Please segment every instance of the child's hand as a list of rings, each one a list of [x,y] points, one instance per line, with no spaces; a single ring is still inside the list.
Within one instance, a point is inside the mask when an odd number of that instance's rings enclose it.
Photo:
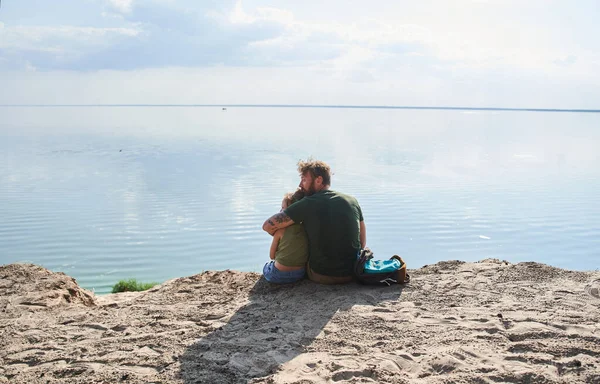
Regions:
[[[273,254],[271,254],[270,257],[271,260],[275,260],[275,255]]]

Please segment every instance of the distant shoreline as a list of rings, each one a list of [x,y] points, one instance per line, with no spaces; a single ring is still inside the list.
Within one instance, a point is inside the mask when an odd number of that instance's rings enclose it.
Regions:
[[[478,111],[515,112],[549,112],[572,113],[600,113],[600,109],[572,109],[550,108],[524,108],[502,107],[473,107],[451,106],[404,106],[382,105],[316,105],[294,104],[0,104],[0,107],[10,107],[14,108],[23,107],[50,108],[79,107],[143,107],[182,108],[283,108],[326,109],[376,109],[399,110],[433,110]]]

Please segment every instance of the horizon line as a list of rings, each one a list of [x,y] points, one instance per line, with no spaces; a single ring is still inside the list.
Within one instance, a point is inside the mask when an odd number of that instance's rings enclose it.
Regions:
[[[477,111],[504,111],[527,112],[544,112],[589,113],[600,113],[600,109],[576,109],[554,108],[527,108],[505,107],[475,107],[453,106],[405,106],[383,105],[322,105],[300,104],[0,104],[0,107],[44,107],[48,108],[57,107],[157,107],[180,108],[209,108],[213,107],[222,108],[309,108],[332,109],[387,109],[410,110],[454,110]]]

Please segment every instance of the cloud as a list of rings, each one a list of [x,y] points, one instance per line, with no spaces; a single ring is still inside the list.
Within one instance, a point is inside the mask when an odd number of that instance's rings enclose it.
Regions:
[[[60,71],[47,77],[75,82],[95,76],[119,88],[129,76],[140,74],[145,82],[160,83],[169,90],[157,96],[153,87],[141,93],[125,93],[122,102],[235,102],[317,102],[381,104],[456,104],[463,99],[471,105],[497,105],[501,99],[513,106],[530,99],[546,106],[557,91],[570,106],[576,100],[591,104],[600,82],[600,50],[595,39],[585,40],[597,30],[595,20],[590,18],[584,37],[575,24],[567,35],[554,27],[561,24],[552,12],[558,12],[535,2],[524,4],[519,11],[499,0],[461,2],[459,6],[440,1],[406,2],[382,1],[378,7],[348,6],[346,0],[331,0],[318,6],[313,2],[276,2],[265,6],[265,0],[204,0],[200,2],[189,0],[88,0],[96,16],[81,14],[83,8],[53,16],[49,7],[35,18],[27,18],[28,8],[20,4],[22,14],[0,23],[0,72],[22,71],[26,79],[42,82],[44,73]],[[192,83],[173,73],[187,74],[206,89],[206,95],[185,88]],[[107,100],[103,86],[93,85],[98,94],[85,100]],[[84,75],[69,77],[62,71],[72,71]],[[74,0],[68,10],[81,6]],[[79,93],[68,100],[81,100]],[[586,99],[578,97],[585,89]]]
[[[61,69],[68,68],[73,64],[96,52],[109,48],[116,44],[138,37],[143,32],[135,28],[108,28],[61,26],[17,26],[13,27],[3,26],[0,30],[0,57],[4,60],[0,61],[0,69],[15,69],[22,68],[28,71],[32,68],[43,69]]]
[[[269,60],[268,54],[262,58],[250,44],[258,41],[274,39],[283,34],[285,14],[274,9],[260,9],[253,15],[244,14],[239,3],[230,14],[218,7],[177,8],[169,4],[153,2],[137,3],[130,1],[110,1],[111,5],[124,12],[120,17],[125,25],[119,28],[17,26],[0,29],[0,54],[5,60],[3,68],[15,68],[27,61],[41,69],[91,70],[110,69],[135,69],[171,66],[201,67],[217,65],[265,65]]]
[[[111,39],[122,37],[132,37],[140,34],[140,30],[133,28],[107,28],[64,26],[16,26],[12,27],[0,26],[0,48],[7,49],[7,48],[18,49],[61,51],[55,48],[65,42],[73,44],[109,44]],[[47,46],[54,43],[55,47]]]
[[[172,67],[251,66],[304,66],[335,70],[349,73],[348,78],[367,80],[383,66],[397,68],[415,65],[435,70],[436,65],[450,65],[455,67],[498,68],[506,65],[506,51],[499,52],[473,41],[465,41],[458,45],[426,26],[413,23],[396,23],[370,17],[361,18],[354,22],[329,22],[300,20],[289,10],[272,7],[245,7],[242,1],[207,1],[187,6],[182,2],[161,1],[103,0],[115,11],[122,26],[105,28],[13,26],[0,33],[6,35],[5,41],[12,41],[10,52],[2,51],[3,68],[17,68],[27,62],[42,70],[64,69],[69,70],[134,69]]]
[[[108,0],[109,4],[113,7],[118,11],[123,13],[127,13],[131,11],[133,4],[133,0]]]
[[[42,70],[64,69],[68,70],[135,69],[171,66],[204,67],[219,65],[230,66],[290,66],[305,65],[344,70],[354,69],[376,58],[399,56],[422,51],[424,43],[431,39],[429,31],[416,25],[391,25],[368,19],[358,24],[314,23],[298,21],[292,12],[272,7],[258,7],[246,10],[241,1],[209,2],[190,8],[177,6],[169,2],[135,2],[131,0],[105,0],[118,14],[123,26],[119,28],[23,26],[7,27],[0,31],[0,41],[10,42],[0,46],[5,68],[23,68],[27,62]]]
[[[577,57],[573,55],[568,55],[568,56],[554,60],[554,63],[557,65],[566,67],[575,64],[577,61]]]
[[[246,12],[243,7],[242,1],[237,1],[233,9],[229,14],[228,20],[232,24],[251,24],[262,21],[274,22],[285,25],[291,25],[294,21],[294,16],[292,12],[276,8],[268,7],[259,7],[251,14]]]

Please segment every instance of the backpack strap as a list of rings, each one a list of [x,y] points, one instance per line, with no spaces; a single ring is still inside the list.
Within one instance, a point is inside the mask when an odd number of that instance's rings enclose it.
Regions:
[[[398,270],[399,274],[399,279],[398,283],[402,284],[409,283],[410,281],[410,276],[406,271],[406,264],[403,259],[399,256],[398,255],[394,255],[389,259],[395,259],[399,261],[400,263],[400,269]]]
[[[362,276],[364,272],[364,267],[367,262],[371,259],[373,258],[373,254],[371,250],[368,248],[364,248],[366,249],[361,249],[359,256],[354,266],[354,274],[356,278],[360,281],[360,276]]]

